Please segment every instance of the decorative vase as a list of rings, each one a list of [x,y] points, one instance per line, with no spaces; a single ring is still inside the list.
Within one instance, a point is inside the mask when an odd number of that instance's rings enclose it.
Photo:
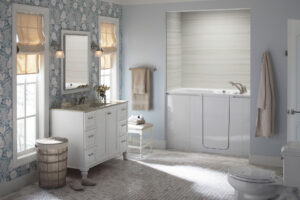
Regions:
[[[100,93],[99,95],[99,99],[100,103],[105,104],[106,104],[106,97],[105,93]]]

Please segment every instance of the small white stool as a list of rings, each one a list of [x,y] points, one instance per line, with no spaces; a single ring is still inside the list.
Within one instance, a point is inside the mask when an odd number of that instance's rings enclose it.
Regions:
[[[152,153],[152,132],[153,124],[149,123],[145,123],[145,124],[138,125],[128,124],[128,135],[130,138],[130,143],[128,146],[128,148],[134,149],[138,149],[140,153],[140,158],[144,157],[143,156],[143,149],[146,149],[144,148],[149,147]],[[143,135],[147,132],[151,133],[150,134],[150,140],[148,141],[144,145],[143,140]],[[134,141],[132,139],[132,135],[135,135],[139,135],[139,138],[138,145],[134,145]]]

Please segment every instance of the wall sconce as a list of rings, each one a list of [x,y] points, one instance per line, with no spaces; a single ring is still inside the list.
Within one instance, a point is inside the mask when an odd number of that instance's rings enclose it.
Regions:
[[[103,49],[98,46],[100,45],[98,45],[94,42],[92,42],[91,45],[91,50],[94,51],[95,51],[95,57],[101,57],[103,54]]]
[[[61,48],[60,45],[58,45],[57,41],[52,41],[51,46],[52,48],[55,52],[55,57],[58,58],[64,58],[64,52]]]

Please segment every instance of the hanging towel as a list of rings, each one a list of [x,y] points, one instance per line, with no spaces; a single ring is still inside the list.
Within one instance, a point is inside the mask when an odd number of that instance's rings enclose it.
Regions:
[[[140,67],[142,68],[133,68],[132,71],[132,109],[135,110],[150,110],[151,108],[151,73],[150,69],[145,67]],[[140,93],[142,92],[142,89],[137,92],[135,89],[135,83],[141,83],[142,78],[139,78],[139,81],[136,80],[138,75],[142,75],[144,73],[141,73],[141,69],[145,70],[145,75],[144,79],[145,83],[145,89],[144,93]]]
[[[256,130],[256,137],[266,137],[268,138],[273,136],[274,134],[274,130],[275,108],[275,99],[274,88],[273,75],[272,68],[270,60],[269,54],[266,50],[263,55],[262,61],[261,76],[260,84],[258,94],[258,103],[257,101],[258,112]]]
[[[146,92],[146,78],[147,68],[137,68],[132,71],[135,73],[132,73],[132,89],[134,94],[145,94]]]

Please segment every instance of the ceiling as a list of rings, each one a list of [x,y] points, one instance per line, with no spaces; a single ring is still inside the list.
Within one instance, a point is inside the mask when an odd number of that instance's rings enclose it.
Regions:
[[[209,1],[207,0],[103,0],[106,1],[116,3],[122,5],[127,5],[144,4],[152,4],[156,3],[154,4],[165,3],[170,3],[187,2],[204,1]]]

